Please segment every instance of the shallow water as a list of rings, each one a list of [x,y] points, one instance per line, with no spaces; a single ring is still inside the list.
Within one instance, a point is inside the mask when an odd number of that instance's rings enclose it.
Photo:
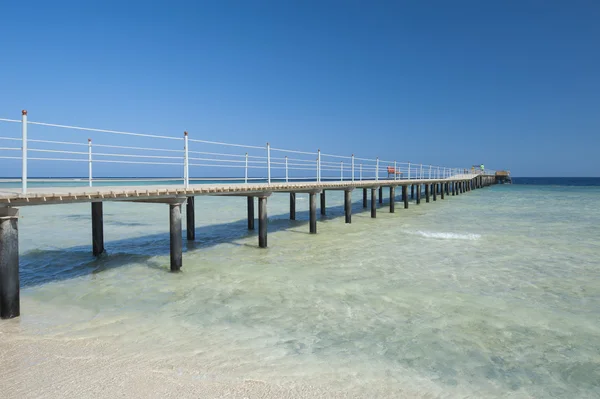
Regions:
[[[91,255],[89,204],[23,208],[20,223],[22,318],[0,323],[0,329],[21,336],[75,340],[92,338],[112,343],[117,358],[136,352],[135,362],[160,361],[178,367],[210,369],[212,378],[247,378],[273,381],[304,380],[357,390],[372,382],[411,389],[427,397],[600,397],[600,187],[522,186],[495,186],[420,206],[412,204],[407,211],[398,204],[393,215],[382,205],[375,220],[362,207],[360,190],[355,190],[352,225],[343,223],[343,192],[327,192],[328,217],[318,223],[318,235],[308,235],[308,195],[297,195],[297,222],[287,220],[288,195],[277,194],[269,199],[269,249],[257,249],[257,237],[246,230],[245,198],[196,198],[197,242],[188,244],[182,273],[169,273],[168,207],[156,204],[104,203],[107,256],[96,261]]]

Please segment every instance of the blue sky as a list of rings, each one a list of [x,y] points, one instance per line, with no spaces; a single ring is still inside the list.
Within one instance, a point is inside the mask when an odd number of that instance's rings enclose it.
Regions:
[[[452,1],[190,1],[170,2],[146,1],[1,2],[0,9],[0,117],[19,119],[21,109],[28,108],[30,120],[179,136],[187,129],[194,138],[257,145],[270,142],[277,147],[348,155],[466,167],[483,162],[490,168],[509,168],[515,176],[600,176],[600,34],[600,3],[593,1]],[[74,175],[74,165],[34,163],[31,175]],[[86,141],[88,133],[60,133],[31,127],[31,136]],[[0,159],[1,175],[20,175],[19,163]],[[149,143],[136,138],[93,137],[97,140],[132,145]],[[100,171],[104,175],[124,173],[124,167],[112,163]],[[13,135],[15,127],[0,123],[0,135]],[[158,174],[152,169],[129,169],[138,173]]]

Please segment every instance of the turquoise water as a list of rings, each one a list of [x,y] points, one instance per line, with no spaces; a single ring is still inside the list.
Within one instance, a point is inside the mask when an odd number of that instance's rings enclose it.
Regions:
[[[162,204],[105,203],[105,233],[108,255],[96,261],[91,255],[89,204],[23,208],[20,229],[22,308],[19,335],[77,341],[84,339],[105,340],[116,347],[115,358],[134,350],[139,365],[159,361],[198,373],[199,378],[231,379],[244,378],[271,381],[306,381],[317,385],[338,386],[356,393],[375,385],[418,392],[420,397],[600,397],[600,187],[571,187],[555,185],[515,185],[493,187],[403,209],[398,203],[393,215],[382,205],[375,220],[361,205],[362,191],[354,191],[353,224],[344,224],[342,192],[328,192],[328,216],[318,223],[318,235],[308,235],[308,196],[298,195],[298,222],[288,221],[288,195],[276,194],[269,199],[269,249],[257,249],[257,236],[246,231],[245,198],[196,198],[197,241],[186,246],[183,273],[169,274],[168,209]],[[0,330],[8,328],[13,321],[2,321]]]

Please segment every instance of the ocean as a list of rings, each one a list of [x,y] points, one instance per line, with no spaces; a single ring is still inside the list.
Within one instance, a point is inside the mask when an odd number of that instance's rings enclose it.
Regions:
[[[269,249],[258,249],[256,232],[246,231],[246,198],[196,197],[196,242],[186,243],[182,273],[169,273],[168,206],[159,204],[104,203],[104,227],[107,255],[96,260],[91,254],[90,204],[58,205],[22,208],[20,222],[21,318],[1,321],[0,372],[10,377],[0,381],[9,397],[86,396],[96,386],[128,389],[127,379],[143,374],[149,387],[154,379],[176,386],[200,387],[249,386],[249,393],[267,391],[273,397],[334,397],[505,398],[600,398],[600,179],[512,178],[515,184],[495,186],[417,206],[412,201],[407,211],[397,204],[394,215],[387,210],[388,190],[374,220],[362,205],[362,190],[354,190],[352,224],[344,224],[343,192],[327,192],[327,216],[318,220],[318,235],[308,235],[308,194],[297,195],[297,221],[288,221],[288,194],[274,194],[269,200]],[[90,384],[87,392],[72,386]]]

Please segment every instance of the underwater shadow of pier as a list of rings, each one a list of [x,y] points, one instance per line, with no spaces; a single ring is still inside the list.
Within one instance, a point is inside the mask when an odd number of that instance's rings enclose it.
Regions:
[[[32,287],[55,281],[60,281],[94,274],[140,262],[150,268],[159,269],[169,272],[169,260],[158,261],[157,257],[170,255],[170,242],[168,226],[165,226],[165,232],[137,237],[105,242],[106,253],[96,258],[92,254],[91,244],[55,250],[32,250],[20,255],[20,273],[21,287]],[[184,241],[183,251],[188,252],[200,250],[225,243],[236,245],[258,248],[258,242],[254,245],[238,243],[239,240],[258,235],[257,221],[254,230],[247,230],[247,218],[236,221],[196,227],[196,241]],[[306,226],[305,234],[309,234],[309,211],[296,209],[296,220],[289,220],[288,212],[269,216],[268,233],[295,229],[302,226]],[[327,206],[327,216],[321,216],[317,210],[318,223],[324,223],[344,216],[344,205]],[[363,208],[361,200],[352,203],[352,214],[370,213],[370,199],[367,208]],[[390,201],[385,196],[383,204],[377,204],[380,209]],[[399,196],[395,196],[400,206]]]

